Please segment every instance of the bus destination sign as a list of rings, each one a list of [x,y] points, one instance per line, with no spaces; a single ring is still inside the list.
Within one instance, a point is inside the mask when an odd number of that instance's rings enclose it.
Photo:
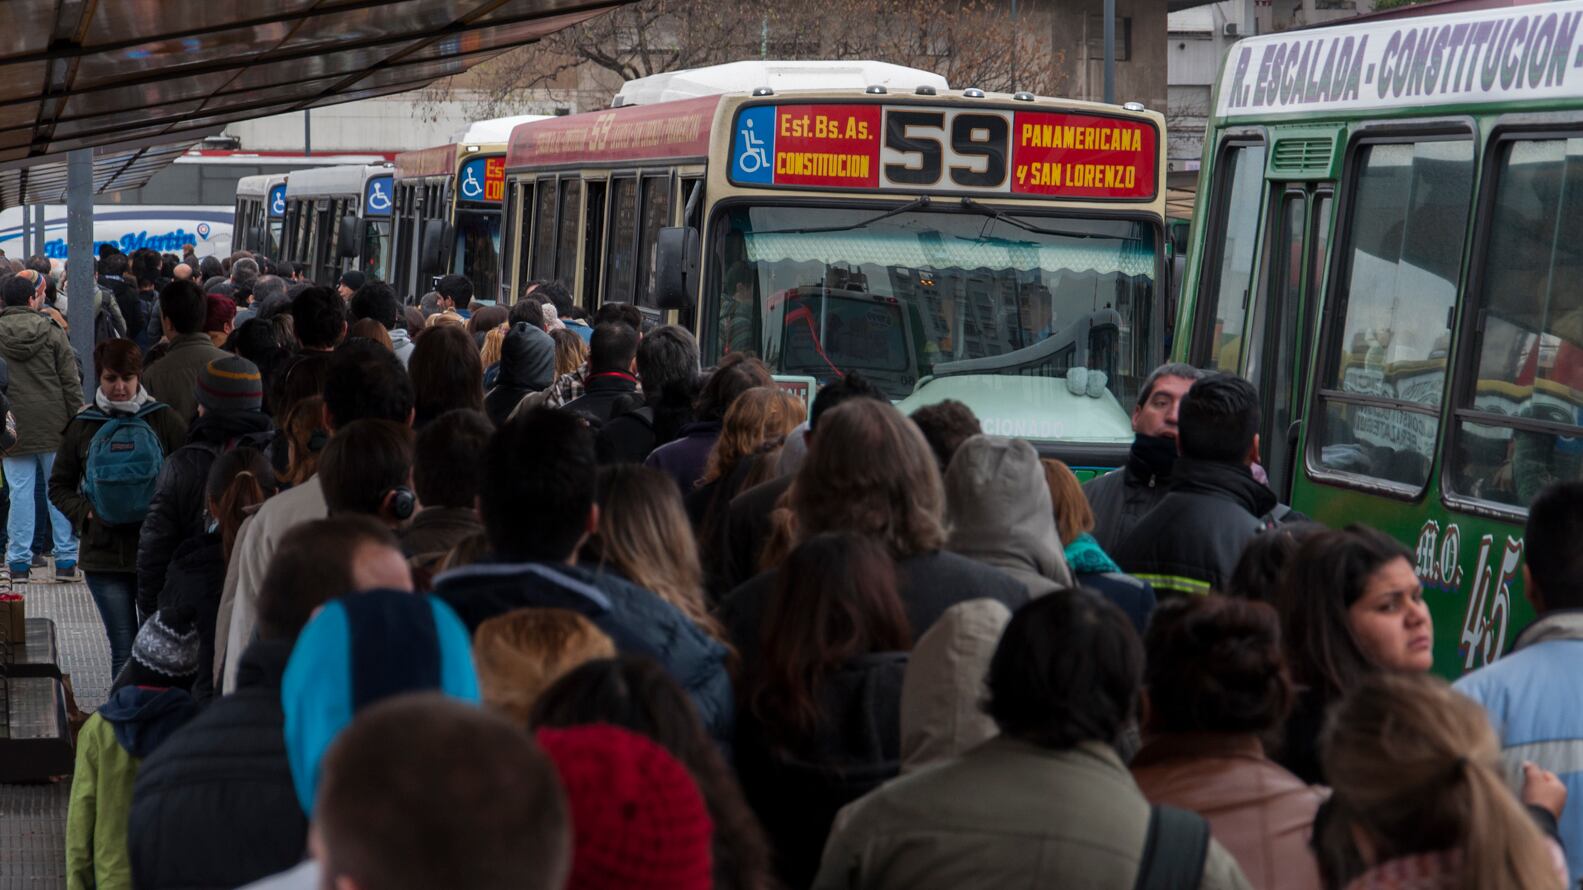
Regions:
[[[1079,199],[1151,200],[1157,192],[1158,133],[1148,121],[1090,114],[926,105],[837,104],[784,104],[748,107],[736,116],[729,178],[737,185],[987,193]]]

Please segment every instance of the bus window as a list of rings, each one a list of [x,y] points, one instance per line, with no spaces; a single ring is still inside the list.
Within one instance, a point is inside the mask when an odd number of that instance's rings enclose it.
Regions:
[[[515,291],[512,287],[517,256],[515,237],[518,227],[517,215],[521,205],[519,190],[513,182],[503,191],[500,215],[500,233],[497,243],[500,256],[499,300],[502,305],[512,302]]]
[[[1285,436],[1294,418],[1289,382],[1291,366],[1301,360],[1296,353],[1298,321],[1303,307],[1305,266],[1303,253],[1309,218],[1307,193],[1301,190],[1279,193],[1280,209],[1271,215],[1275,233],[1269,255],[1270,275],[1254,307],[1246,375],[1260,390],[1263,402],[1261,440],[1264,467],[1277,492],[1284,492],[1288,479],[1290,453]]]
[[[498,296],[497,275],[499,260],[501,214],[493,212],[482,212],[458,208],[456,213],[453,256],[451,272],[466,276],[473,285],[475,295],[481,299],[495,300]]]
[[[1224,152],[1220,169],[1226,172],[1220,176],[1214,227],[1214,254],[1205,257],[1206,269],[1213,270],[1200,289],[1206,300],[1194,313],[1203,320],[1199,361],[1202,366],[1235,373],[1239,371],[1243,339],[1243,327],[1258,241],[1258,228],[1266,149],[1262,143],[1233,145]]]
[[[606,255],[606,281],[603,302],[633,302],[634,276],[637,228],[637,180],[627,177],[614,180],[611,185],[609,236]]]
[[[660,228],[669,225],[671,219],[670,206],[670,180],[668,176],[645,176],[642,182],[642,199],[640,211],[641,228],[638,246],[635,291],[635,302],[640,306],[651,307],[655,306],[650,280],[657,235]]]
[[[371,278],[383,281],[387,280],[390,274],[391,244],[391,229],[394,221],[388,219],[369,219],[363,221],[363,244],[362,249],[363,269]]]
[[[605,214],[605,203],[607,184],[603,181],[591,180],[586,183],[587,201],[582,241],[583,257],[582,272],[581,305],[592,307],[596,304],[599,290],[600,253],[603,241],[603,230]]]
[[[580,179],[567,178],[560,181],[560,210],[554,277],[575,294],[576,280],[576,262],[579,246],[579,231],[582,194],[582,183]]]
[[[1577,285],[1583,273],[1583,138],[1515,139],[1499,145],[1488,246],[1477,306],[1482,326],[1463,355],[1474,365],[1470,388],[1462,390],[1452,456],[1452,485],[1456,492],[1522,509],[1549,483],[1583,478],[1583,290]]]
[[[1431,141],[1362,145],[1352,160],[1355,173],[1342,251],[1345,264],[1335,288],[1338,328],[1330,331],[1317,462],[1326,469],[1370,477],[1417,491],[1427,482],[1435,443],[1449,347],[1451,312],[1456,296],[1473,179],[1473,144],[1467,140]]]
[[[537,182],[534,235],[532,246],[532,277],[541,280],[549,280],[554,278],[556,206],[556,184],[554,178],[544,178]]]

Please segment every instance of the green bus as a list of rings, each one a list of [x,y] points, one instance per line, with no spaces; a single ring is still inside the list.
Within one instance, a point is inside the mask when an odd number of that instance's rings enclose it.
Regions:
[[[1258,385],[1263,398],[1262,457],[1274,489],[1296,509],[1329,526],[1365,521],[1394,535],[1413,550],[1436,624],[1435,669],[1451,677],[1496,659],[1533,615],[1520,590],[1525,507],[1546,483],[1583,477],[1583,70],[1583,3],[1576,0],[1454,14],[1387,19],[1252,38],[1232,46],[1215,90],[1173,350],[1175,359],[1241,374]]]

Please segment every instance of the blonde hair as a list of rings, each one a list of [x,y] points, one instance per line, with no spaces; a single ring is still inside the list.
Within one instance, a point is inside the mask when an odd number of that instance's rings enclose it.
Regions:
[[[465,328],[467,321],[454,311],[448,309],[429,316],[425,323],[425,328],[432,328],[444,325],[452,325]]]
[[[310,396],[299,401],[288,411],[282,427],[288,444],[288,468],[279,480],[285,484],[295,486],[307,481],[316,473],[320,452],[313,450],[310,444],[316,431],[322,431],[324,403],[322,396]]]
[[[875,536],[899,559],[941,549],[945,543],[943,486],[936,458],[917,426],[890,404],[873,399],[850,399],[820,417],[816,442],[803,463],[791,491],[798,541],[826,531],[850,531]]]
[[[557,379],[579,370],[588,359],[589,349],[588,345],[577,333],[561,328],[550,333],[555,345],[555,374]]]
[[[486,332],[481,352],[481,362],[486,369],[500,361],[502,356],[503,342],[510,326],[504,323]]]
[[[1336,817],[1319,845],[1329,863],[1346,860],[1352,825],[1363,830],[1376,848],[1376,863],[1414,854],[1457,850],[1463,855],[1457,887],[1466,890],[1497,887],[1562,888],[1546,839],[1500,777],[1500,745],[1482,708],[1432,675],[1381,673],[1367,678],[1336,706],[1322,740],[1324,768],[1333,788]]]
[[[598,528],[590,550],[635,584],[652,591],[677,608],[713,638],[731,648],[726,631],[705,605],[702,570],[698,545],[675,482],[661,471],[639,465],[616,464],[601,471]]]
[[[1095,517],[1079,482],[1075,475],[1065,463],[1059,460],[1046,458],[1041,460],[1046,483],[1051,497],[1060,540],[1063,546],[1068,546],[1079,536],[1092,530],[1095,526]]]
[[[709,454],[704,475],[700,479],[700,485],[731,475],[743,459],[772,443],[778,447],[788,433],[804,420],[806,414],[802,401],[776,386],[765,386],[748,389],[732,401],[724,416],[721,433]]]
[[[526,726],[534,703],[558,679],[583,664],[595,660],[616,657],[614,642],[587,618],[573,611],[555,608],[522,608],[488,619],[479,625],[473,639],[473,656],[477,672],[481,697],[484,703]]]

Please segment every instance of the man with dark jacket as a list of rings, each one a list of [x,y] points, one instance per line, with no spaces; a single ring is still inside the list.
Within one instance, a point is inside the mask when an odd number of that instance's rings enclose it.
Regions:
[[[285,749],[281,680],[296,637],[315,610],[327,601],[356,591],[377,588],[411,589],[404,562],[390,533],[368,517],[350,516],[309,522],[284,535],[259,593],[258,637],[243,655],[236,690],[216,700],[142,763],[134,788],[127,846],[136,887],[228,888],[244,885],[296,866],[306,849],[307,821],[296,795]]]
[[[598,523],[595,499],[597,474],[592,435],[586,424],[568,411],[539,408],[520,415],[497,430],[486,451],[479,508],[494,557],[437,576],[433,594],[453,608],[471,632],[489,618],[523,607],[565,608],[580,613],[609,635],[620,652],[648,655],[658,660],[696,702],[703,721],[715,739],[728,742],[732,732],[733,702],[724,646],[706,635],[680,611],[654,593],[606,571],[578,567],[577,554]]]
[[[197,415],[188,428],[186,444],[169,455],[161,469],[140,534],[137,547],[138,610],[146,616],[158,609],[169,565],[179,545],[204,533],[207,525],[207,481],[211,467],[220,454],[240,445],[263,450],[273,437],[271,419],[262,412],[262,381],[258,368],[246,359],[222,353],[224,357],[213,361],[201,372],[196,387]]]
[[[566,404],[565,410],[597,420],[600,425],[609,420],[619,401],[637,391],[636,363],[635,359],[639,343],[639,333],[624,323],[612,322],[599,325],[595,330],[590,341],[589,374],[586,380],[584,394]]]
[[[3,460],[4,474],[10,497],[6,562],[13,578],[26,580],[32,561],[37,490],[47,485],[66,424],[83,406],[82,380],[66,333],[39,311],[45,295],[42,277],[34,281],[20,274],[7,279],[0,291],[5,307],[0,313],[0,355],[8,365],[11,406],[19,438]],[[79,545],[69,520],[51,504],[49,508],[57,575],[74,577]]]
[[[667,386],[684,385],[699,374],[699,354],[697,342],[692,333],[677,325],[666,325],[653,330],[643,337],[636,350],[636,369],[643,388],[643,402],[624,411],[618,408],[599,432],[596,446],[601,464],[624,463],[641,463],[653,449],[670,440],[662,437],[659,416]],[[679,429],[680,424],[672,424],[672,429]]]
[[[130,258],[124,254],[117,252],[104,257],[99,262],[98,286],[109,291],[113,297],[129,332],[139,332],[143,330],[147,320],[145,309],[146,305],[139,297],[138,289],[124,277],[129,270]],[[147,348],[147,344],[140,343],[140,347]]]
[[[454,546],[484,530],[475,506],[484,480],[484,456],[494,428],[485,416],[471,409],[455,409],[440,415],[417,434],[412,474],[414,491],[422,508],[399,534],[403,548],[415,570],[427,579],[432,577],[434,567]]]
[[[1278,504],[1273,492],[1253,477],[1250,467],[1258,461],[1260,411],[1257,391],[1252,384],[1232,374],[1213,374],[1194,383],[1180,403],[1177,440],[1181,453],[1174,466],[1172,486],[1160,503],[1140,519],[1112,555],[1123,570],[1153,585],[1160,596],[1199,595],[1225,589],[1246,544],[1266,526],[1262,518]]]
[[[207,300],[202,290],[191,282],[173,281],[160,294],[161,323],[169,348],[165,355],[146,368],[142,383],[152,396],[171,406],[177,417],[190,424],[197,405],[197,383],[200,376],[213,360],[229,357],[227,353],[217,347],[203,330],[208,314]]]
[[[1189,364],[1169,363],[1156,368],[1145,381],[1131,416],[1135,437],[1126,465],[1087,483],[1083,488],[1097,522],[1091,534],[1108,554],[1113,552],[1137,521],[1165,496],[1178,453],[1176,446],[1179,402],[1194,382],[1205,374]]]

